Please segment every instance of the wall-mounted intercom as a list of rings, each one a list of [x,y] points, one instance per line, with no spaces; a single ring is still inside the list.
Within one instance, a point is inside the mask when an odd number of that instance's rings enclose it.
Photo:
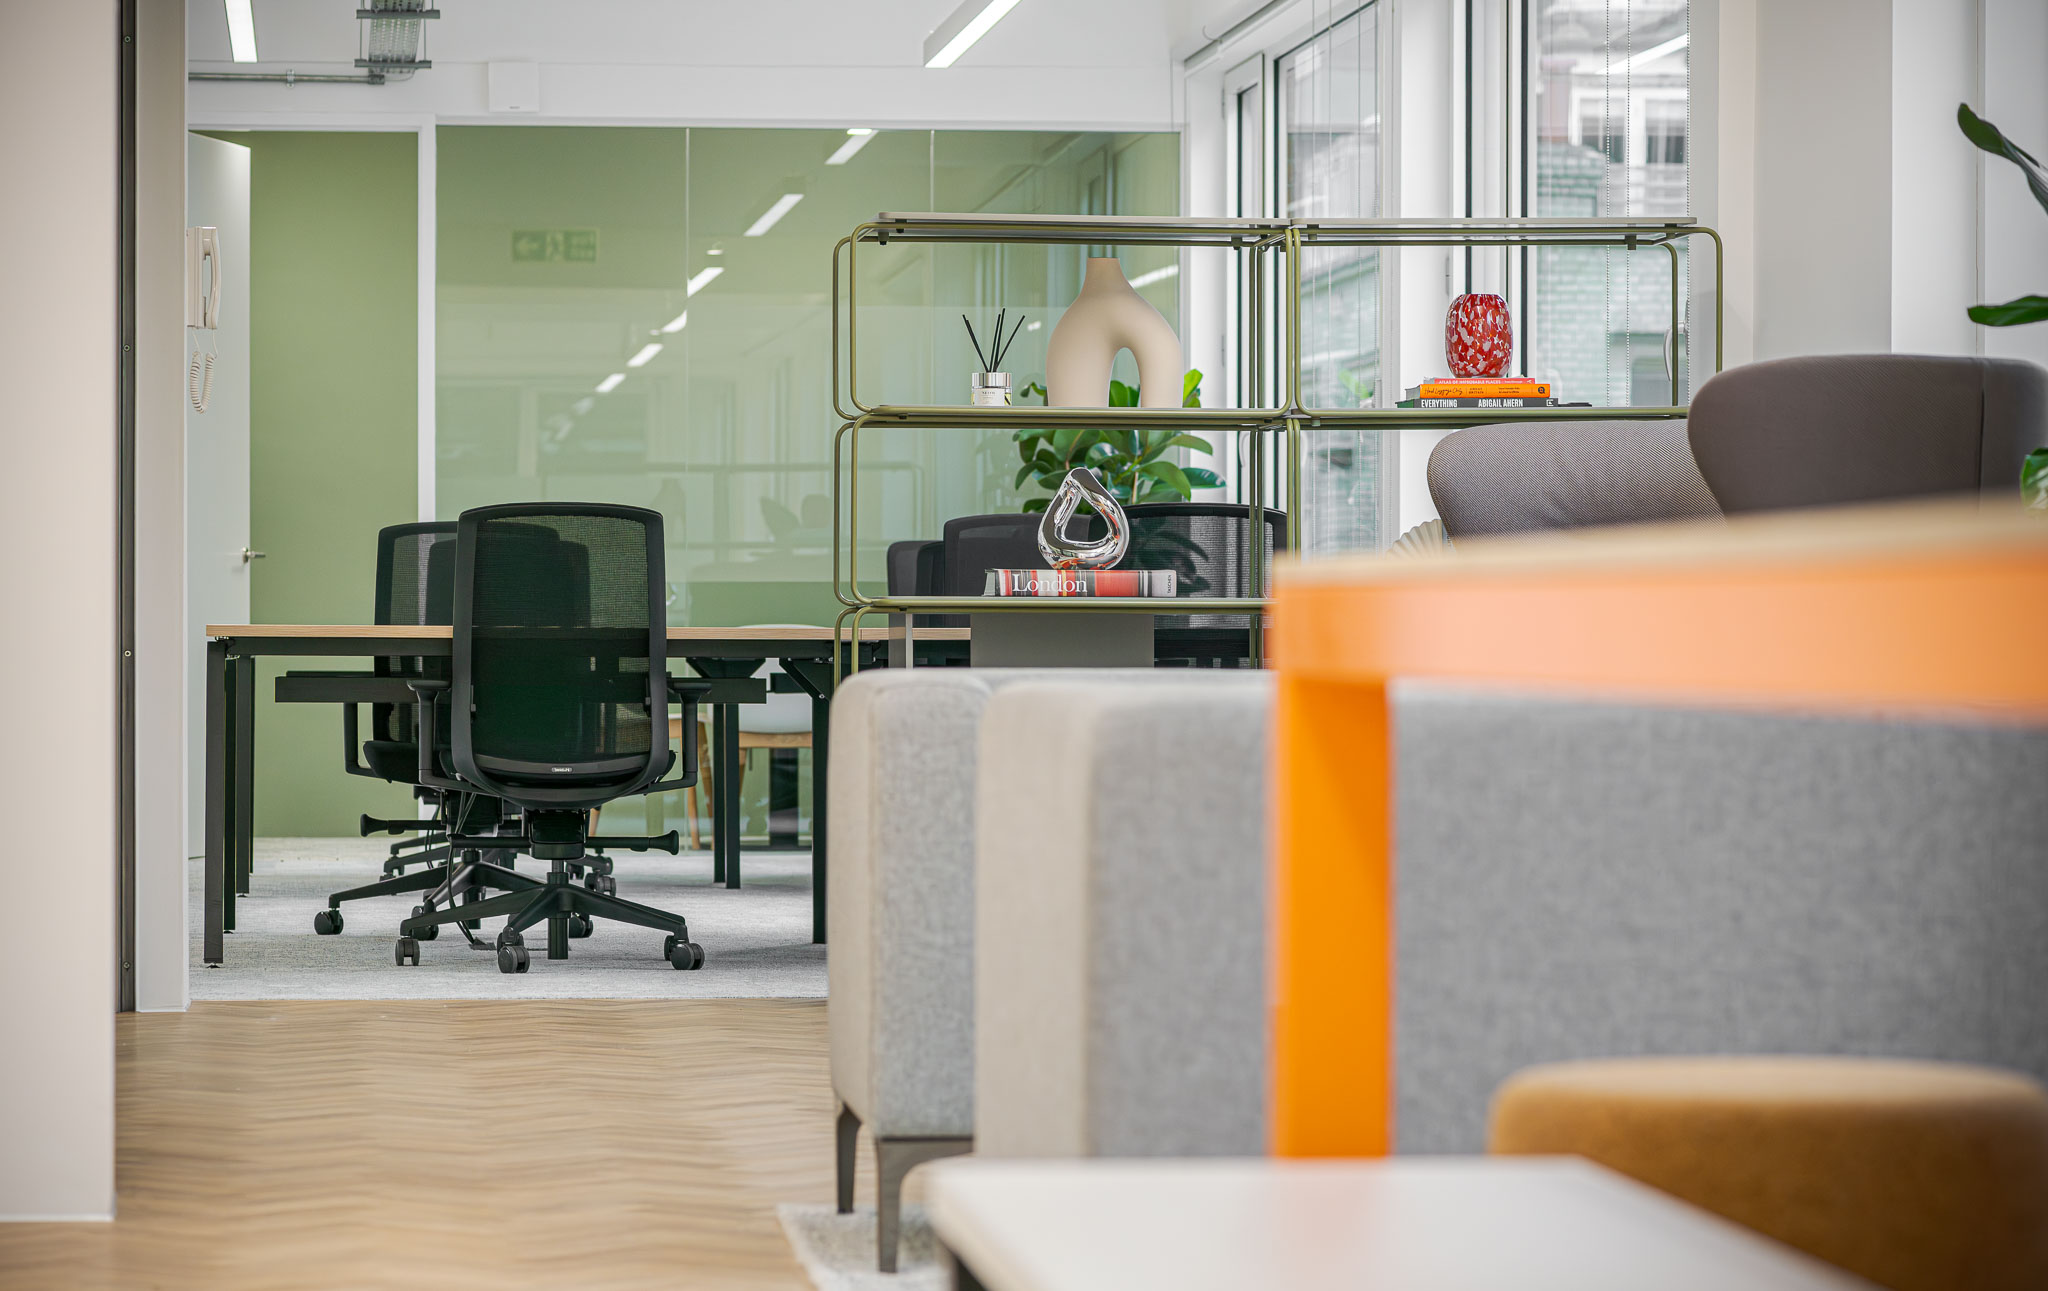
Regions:
[[[188,227],[186,232],[187,304],[186,327],[212,332],[218,330],[222,287],[222,272],[218,228],[210,226]],[[188,374],[188,392],[194,411],[205,413],[210,399],[217,350],[210,348],[203,353],[194,347]]]

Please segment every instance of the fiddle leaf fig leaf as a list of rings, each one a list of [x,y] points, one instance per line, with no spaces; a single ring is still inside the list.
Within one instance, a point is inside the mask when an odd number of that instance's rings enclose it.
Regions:
[[[2048,511],[2048,448],[2034,449],[2023,461],[2021,475],[2021,486],[2022,498],[2026,506],[2032,509]]]
[[[2008,159],[2020,168],[2037,202],[2048,212],[2048,173],[2044,173],[2040,162],[2008,138],[1994,125],[1975,114],[1967,104],[1958,104],[1958,124],[1968,140],[1983,151]]]
[[[1149,476],[1170,488],[1184,500],[1190,498],[1192,490],[1188,477],[1180,467],[1170,461],[1156,460],[1145,464],[1140,469],[1140,474]]]
[[[1966,311],[1972,321],[1987,326],[1999,327],[2020,325],[2048,320],[2048,296],[2028,295],[2004,303],[1972,306]]]

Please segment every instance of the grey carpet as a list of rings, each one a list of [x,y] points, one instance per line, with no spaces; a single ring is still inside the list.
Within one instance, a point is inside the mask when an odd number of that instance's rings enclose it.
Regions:
[[[817,1291],[943,1291],[951,1282],[940,1263],[937,1243],[921,1205],[907,1202],[903,1207],[897,1274],[882,1274],[877,1270],[876,1217],[873,1208],[861,1208],[842,1216],[831,1205],[783,1203],[777,1212],[794,1253]]]
[[[472,948],[452,926],[421,946],[421,964],[399,967],[393,956],[398,924],[419,898],[415,895],[348,902],[340,935],[316,936],[311,923],[329,893],[377,879],[389,839],[257,839],[251,895],[238,899],[238,930],[227,937],[223,967],[204,967],[197,927],[202,906],[201,862],[192,861],[191,995],[195,1000],[613,998],[822,998],[826,992],[825,946],[812,944],[810,863],[808,853],[745,853],[743,888],[711,886],[709,852],[616,856],[619,896],[682,915],[708,959],[699,971],[676,971],[661,956],[661,932],[599,920],[591,937],[572,941],[567,960],[545,959],[545,929],[536,927],[525,935],[533,964],[525,974],[500,974],[493,952]],[[517,868],[537,878],[545,869],[524,857]],[[499,921],[489,921],[477,936],[488,944]]]

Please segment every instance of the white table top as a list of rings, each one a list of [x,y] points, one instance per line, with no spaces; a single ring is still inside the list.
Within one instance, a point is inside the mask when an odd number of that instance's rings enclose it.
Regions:
[[[928,1210],[939,1239],[992,1291],[1117,1291],[1154,1287],[1191,1291],[1279,1288],[1301,1291],[1875,1291],[1857,1278],[1598,1166],[1576,1158],[1409,1157],[1376,1161],[1176,1160],[1001,1161],[964,1158],[926,1166]]]

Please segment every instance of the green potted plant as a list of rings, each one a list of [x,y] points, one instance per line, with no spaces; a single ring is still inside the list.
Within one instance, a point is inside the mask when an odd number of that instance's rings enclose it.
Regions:
[[[2006,137],[1996,126],[1975,114],[1966,104],[1958,104],[1958,125],[1968,140],[1983,151],[2007,159],[2020,169],[2036,201],[2048,212],[2048,176],[2037,159]],[[1967,313],[1973,321],[1985,326],[2004,327],[2048,321],[2048,295],[2031,294],[2000,304],[1984,304],[1971,307]],[[2026,458],[2022,468],[2021,485],[2023,499],[2030,508],[2048,510],[2048,449],[2037,449]]]
[[[1112,494],[1124,505],[1175,500],[1191,500],[1193,489],[1219,487],[1223,481],[1211,470],[1181,466],[1165,457],[1172,448],[1187,448],[1213,454],[1209,440],[1173,429],[1091,429],[1071,428],[1018,430],[1013,435],[1022,462],[1013,486],[1021,489],[1028,479],[1049,490],[1055,490],[1074,466],[1093,467]],[[1110,383],[1110,407],[1139,407],[1139,387],[1114,380]],[[1200,407],[1200,370],[1189,370],[1183,381],[1183,407]],[[1050,500],[1049,496],[1027,499],[1022,506],[1025,513],[1043,512]],[[1019,397],[1045,396],[1044,387],[1034,382]]]

